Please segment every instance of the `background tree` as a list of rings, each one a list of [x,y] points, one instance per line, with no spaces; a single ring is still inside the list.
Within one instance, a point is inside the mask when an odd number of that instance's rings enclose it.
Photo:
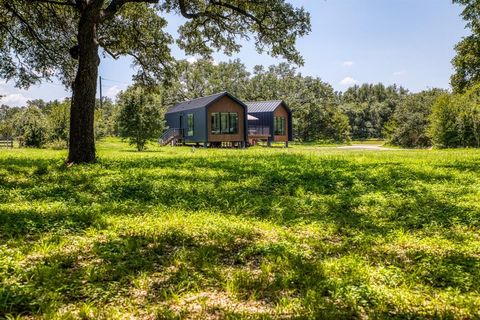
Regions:
[[[407,92],[404,88],[393,85],[387,87],[380,83],[378,84],[364,84],[360,86],[356,85],[348,89],[342,94],[339,95],[340,107],[343,112],[348,116],[350,125],[352,129],[352,138],[356,140],[372,139],[383,139],[385,126],[392,116],[401,100],[406,96]]]
[[[423,148],[431,146],[431,140],[427,132],[429,124],[429,117],[432,111],[432,107],[438,97],[442,95],[446,91],[438,89],[433,89],[406,96],[397,107],[392,118],[387,126],[389,133],[388,139],[392,144],[401,146],[407,148]]]
[[[69,136],[69,125],[70,103],[70,99],[66,99],[61,102],[56,100],[47,104],[48,111],[47,112],[46,120],[48,128],[48,140],[51,142],[56,142],[64,146],[68,146]]]
[[[21,111],[22,110],[18,107],[10,107],[6,105],[1,105],[0,108],[0,136],[3,137],[13,137],[15,132],[14,127],[13,120],[15,116],[15,114]]]
[[[14,127],[15,132],[14,133],[19,142],[20,146],[32,147],[36,147],[38,148],[43,146],[47,138],[48,129],[46,121],[45,116],[38,107],[34,106],[30,106],[17,113],[13,121]]]
[[[188,54],[200,54],[208,57],[214,50],[222,50],[228,54],[239,51],[238,39],[249,39],[253,35],[258,52],[266,51],[273,56],[280,56],[299,64],[303,62],[295,46],[296,39],[310,32],[310,16],[303,8],[295,8],[284,0],[262,0],[258,1],[236,0],[229,1],[215,0],[51,0],[0,0],[0,76],[8,80],[13,80],[21,87],[26,87],[43,79],[50,79],[55,76],[63,80],[66,86],[73,88],[70,127],[70,140],[68,162],[91,162],[95,161],[94,122],[95,101],[100,50],[114,58],[127,55],[131,56],[138,71],[134,78],[145,83],[151,83],[155,80],[163,80],[168,76],[173,60],[170,54],[170,46],[174,39],[164,31],[167,21],[161,15],[174,14],[181,15],[187,20],[179,29],[178,45]]]
[[[118,95],[118,101],[120,108],[118,122],[120,137],[128,139],[131,145],[135,145],[138,151],[144,150],[147,140],[158,138],[164,127],[164,122],[163,120],[165,111],[162,106],[161,96],[157,93],[147,91],[140,87],[132,87]]]
[[[480,82],[480,1],[476,0],[453,0],[453,2],[465,6],[462,15],[463,19],[467,22],[466,27],[472,31],[472,34],[462,39],[456,46],[456,55],[452,61],[455,71],[451,78],[451,84],[454,92],[459,93],[463,92],[468,88]]]
[[[434,145],[441,148],[470,147],[480,147],[480,84],[468,89],[465,94],[445,94],[438,98],[433,106],[430,118],[431,124],[429,129],[429,133]]]
[[[119,110],[118,111],[119,106],[115,103],[108,97],[103,99],[101,106],[98,99],[96,106],[94,122],[95,136],[96,140],[106,137],[113,136],[118,136],[118,127],[117,122]]]
[[[240,98],[244,95],[250,74],[246,69],[245,65],[238,60],[223,62],[216,64],[212,59],[201,59],[194,62],[189,62],[185,60],[179,61],[176,67],[174,76],[172,78],[168,90],[164,90],[164,104],[171,106],[181,101],[184,101],[225,91],[227,91]]]
[[[293,115],[293,128],[294,138],[301,141],[331,140],[340,141],[344,141],[349,140],[349,136],[350,130],[346,119],[337,106],[334,92],[332,87],[318,78],[309,77],[305,77],[298,73],[295,68],[285,62],[276,66],[271,66],[267,69],[261,66],[255,66],[253,75],[250,80],[243,98],[250,101],[263,100],[275,100],[282,99],[288,104],[292,111]]]

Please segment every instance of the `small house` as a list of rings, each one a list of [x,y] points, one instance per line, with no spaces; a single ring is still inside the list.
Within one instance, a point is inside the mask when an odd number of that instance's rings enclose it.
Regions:
[[[247,106],[242,102],[227,92],[220,93],[183,102],[176,105],[166,112],[165,116],[168,129],[160,139],[160,144],[194,143],[198,145],[202,144],[206,147],[211,146],[220,146],[245,147],[247,140]]]
[[[248,136],[249,144],[254,145],[259,141],[266,141],[269,145],[273,142],[284,142],[286,147],[288,146],[288,142],[293,140],[292,129],[292,112],[284,101],[280,100],[276,100],[272,101],[252,102],[246,102],[248,109]]]

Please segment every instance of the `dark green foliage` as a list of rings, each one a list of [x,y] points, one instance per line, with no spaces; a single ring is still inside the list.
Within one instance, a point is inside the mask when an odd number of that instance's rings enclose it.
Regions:
[[[45,116],[40,109],[35,106],[30,106],[15,115],[15,118],[13,122],[14,128],[14,133],[18,140],[21,146],[32,147],[42,147],[46,141],[48,132],[47,122]]]
[[[49,132],[48,136],[48,140],[57,144],[58,145],[62,145],[66,147],[68,145],[69,135],[70,102],[71,101],[67,99],[62,102],[54,101],[48,104],[48,111],[46,120],[48,125]]]
[[[18,107],[10,107],[5,105],[1,105],[0,108],[0,136],[5,137],[13,137],[15,133],[14,124],[13,122],[15,117],[15,114],[21,111],[22,110]]]
[[[375,139],[380,139],[384,138],[384,130],[387,123],[391,118],[401,100],[409,93],[403,88],[395,85],[386,87],[382,84],[364,84],[360,86],[356,85],[350,88],[339,96],[341,110],[348,116],[352,132],[352,139],[356,140]]]
[[[457,54],[452,61],[455,71],[451,78],[451,85],[455,92],[460,93],[477,83],[480,83],[480,32],[479,34],[471,35],[462,39],[462,41],[457,44],[455,48]]]
[[[462,13],[462,17],[466,22],[468,27],[472,32],[472,34],[464,38],[456,45],[455,49],[457,54],[452,61],[455,72],[451,78],[451,83],[452,87],[456,93],[460,93],[480,82],[480,2],[477,0],[453,0],[453,2],[463,5],[464,9]]]
[[[119,109],[118,122],[119,133],[121,137],[128,139],[131,145],[135,145],[138,151],[143,151],[148,140],[158,138],[163,129],[163,120],[165,111],[162,107],[161,95],[150,92],[140,87],[130,87],[127,91],[121,93],[118,98]]]
[[[170,85],[163,92],[165,104],[171,106],[183,101],[227,91],[235,96],[240,98],[244,96],[250,75],[244,64],[237,60],[215,64],[212,60],[206,59],[201,59],[192,63],[185,60],[179,61],[176,66],[176,70],[175,74],[170,80]]]
[[[94,124],[95,132],[95,136],[97,140],[102,138],[114,136],[119,136],[118,127],[117,121],[119,116],[119,105],[108,98],[104,98],[101,108],[99,102],[97,103],[97,107],[95,111],[95,120]]]
[[[410,95],[404,98],[396,109],[392,118],[386,129],[390,143],[407,148],[423,148],[431,146],[431,140],[427,132],[429,124],[429,117],[432,111],[432,107],[438,97],[446,92],[438,89],[434,89]]]
[[[443,148],[468,147],[480,147],[480,84],[466,91],[464,94],[458,94],[450,95],[446,94],[438,98],[433,107],[432,114],[430,118],[431,122],[430,133],[435,146]]]

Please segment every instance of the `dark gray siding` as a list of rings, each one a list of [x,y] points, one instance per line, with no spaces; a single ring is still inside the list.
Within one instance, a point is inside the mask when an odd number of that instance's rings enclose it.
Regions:
[[[259,119],[260,120],[248,120],[248,126],[255,126],[266,127],[270,128],[270,136],[272,140],[273,138],[273,112],[250,112],[247,114],[249,114]]]
[[[272,140],[273,140],[274,134],[274,113],[273,111],[271,112],[248,112],[248,115],[249,114],[259,119],[260,120],[250,120],[248,121],[248,125],[269,127],[270,129],[270,135]],[[293,137],[292,114],[291,112],[288,112],[288,139],[289,141],[293,141]]]
[[[180,128],[184,129],[184,141],[188,143],[189,142],[206,142],[207,137],[206,134],[207,126],[206,117],[206,108],[196,108],[198,109],[188,110],[180,112],[169,113],[165,115],[166,122],[169,128]],[[194,114],[194,136],[186,136],[187,132],[187,114]],[[180,119],[182,119],[182,124],[180,124]]]

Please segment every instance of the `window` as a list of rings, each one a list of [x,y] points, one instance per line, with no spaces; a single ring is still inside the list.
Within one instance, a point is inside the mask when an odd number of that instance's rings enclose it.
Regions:
[[[221,112],[216,112],[211,114],[211,134],[238,134],[238,113],[225,112],[219,113]]]
[[[220,113],[212,113],[211,120],[211,133],[214,134],[219,134],[221,133],[220,126]]]
[[[194,115],[192,114],[188,114],[187,117],[187,136],[194,136]]]
[[[274,135],[280,135],[282,136],[286,134],[285,123],[285,118],[283,117],[274,117]]]

